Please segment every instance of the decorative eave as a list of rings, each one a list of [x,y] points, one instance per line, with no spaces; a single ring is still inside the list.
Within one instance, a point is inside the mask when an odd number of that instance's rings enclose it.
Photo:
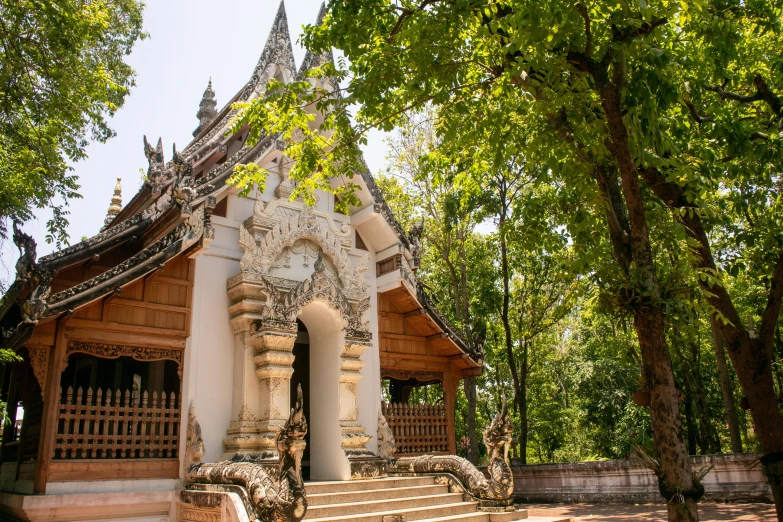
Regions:
[[[205,207],[202,206],[174,229],[133,256],[113,268],[75,286],[54,294],[47,301],[47,308],[40,318],[45,318],[58,315],[68,310],[74,310],[112,293],[155,270],[161,269],[166,262],[194,245],[201,239],[208,224],[208,219],[205,215]]]
[[[462,337],[458,331],[442,314],[430,296],[421,284],[418,284],[416,298],[422,305],[431,319],[463,353],[470,357],[471,361],[479,367],[483,366],[484,354],[481,350],[472,348]]]
[[[362,154],[361,158],[362,164],[362,168],[359,173],[374,201],[375,211],[383,217],[392,229],[400,242],[406,249],[410,250],[412,245],[408,236],[396,219],[381,190],[375,181]]]
[[[32,329],[38,321],[51,318],[86,305],[111,293],[161,267],[169,260],[201,241],[210,241],[215,234],[210,222],[216,199],[210,197],[202,198],[197,209],[193,210],[196,192],[193,187],[192,166],[174,149],[174,157],[169,168],[157,175],[171,177],[172,181],[164,192],[142,212],[87,240],[37,261],[35,241],[15,224],[14,241],[19,247],[21,255],[16,267],[17,273],[16,279],[0,304],[0,320],[8,323],[7,316],[12,309],[22,320],[2,332],[4,346],[20,338],[21,332]],[[60,268],[74,264],[113,247],[154,225],[152,232],[156,236],[142,251],[97,276],[50,296],[51,282],[55,272]],[[19,321],[15,318],[9,322]]]
[[[153,220],[151,216],[146,218],[140,213],[115,225],[92,237],[64,249],[40,258],[38,263],[49,270],[55,271],[68,266],[87,260],[124,242],[140,235],[149,227]]]

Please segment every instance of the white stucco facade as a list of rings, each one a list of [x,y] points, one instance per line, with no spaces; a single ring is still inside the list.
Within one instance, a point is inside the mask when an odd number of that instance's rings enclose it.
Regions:
[[[380,400],[380,359],[378,351],[378,322],[375,274],[365,269],[375,264],[375,254],[370,243],[367,250],[356,248],[356,229],[347,216],[333,212],[333,196],[320,192],[314,213],[323,232],[297,240],[281,249],[266,273],[273,281],[301,282],[313,277],[315,260],[320,256],[330,277],[351,296],[369,296],[361,317],[369,339],[356,363],[344,353],[350,343],[345,339],[346,319],[327,299],[315,299],[302,308],[295,317],[305,325],[310,341],[309,360],[310,406],[310,467],[312,480],[349,480],[352,475],[346,446],[362,438],[352,434],[366,434],[365,455],[378,451],[375,436]],[[226,282],[249,268],[241,263],[245,252],[241,243],[240,230],[247,222],[273,216],[292,216],[306,207],[301,203],[290,203],[274,195],[280,177],[272,173],[263,195],[240,196],[233,190],[227,192],[226,217],[213,216],[214,238],[194,255],[196,269],[193,293],[193,319],[185,356],[183,378],[183,404],[193,404],[200,420],[205,450],[204,462],[214,462],[226,457],[228,425],[236,426],[244,408],[259,425],[270,422],[260,430],[268,434],[274,433],[274,414],[287,417],[287,411],[279,411],[291,401],[287,384],[276,384],[274,392],[259,376],[259,366],[253,361],[258,355],[245,334],[238,334],[232,325],[231,302]],[[256,304],[244,299],[243,317],[260,318],[267,303],[262,298]],[[348,287],[348,277],[361,277],[361,283]],[[340,245],[323,245],[318,242],[329,241]],[[336,252],[348,255],[338,260]],[[182,436],[184,441],[186,426],[182,426]]]

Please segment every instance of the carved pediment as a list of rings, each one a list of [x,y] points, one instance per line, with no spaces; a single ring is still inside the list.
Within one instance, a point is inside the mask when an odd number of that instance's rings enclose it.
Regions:
[[[260,205],[256,205],[255,214],[240,227],[240,245],[244,251],[240,264],[242,271],[269,275],[274,268],[292,268],[291,253],[300,254],[306,264],[313,259],[319,250],[331,261],[342,288],[365,292],[367,287],[363,274],[367,270],[368,262],[366,254],[353,262],[348,252],[351,242],[348,232],[342,234],[342,223],[339,233],[332,225],[329,217],[306,206],[299,208],[277,205],[270,211],[270,204],[262,210]]]

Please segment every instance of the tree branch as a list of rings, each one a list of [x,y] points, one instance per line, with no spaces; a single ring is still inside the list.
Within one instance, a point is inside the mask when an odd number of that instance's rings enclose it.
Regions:
[[[589,14],[585,5],[581,3],[576,5],[576,9],[584,20],[585,29],[586,41],[584,52],[584,57],[590,58],[592,53],[593,47],[591,28],[591,23],[590,19]]]
[[[699,115],[697,110],[695,106],[687,97],[683,96],[683,101],[689,111],[691,116],[696,122],[700,124],[712,121],[712,117],[708,116],[703,116]]]
[[[403,9],[395,25],[391,31],[389,35],[388,42],[391,43],[393,42],[394,38],[399,32],[402,28],[404,21],[416,11],[409,9]],[[424,9],[427,5],[431,4],[435,0],[423,0],[417,9],[420,11]]]
[[[743,103],[752,103],[756,101],[764,101],[770,108],[777,117],[783,117],[783,102],[771,89],[765,80],[760,74],[756,74],[753,83],[756,88],[756,92],[750,95],[743,95],[724,90],[725,84],[717,86],[704,85],[704,88],[709,91],[717,93],[723,99],[727,99]]]
[[[770,284],[770,288],[766,307],[762,316],[761,323],[759,329],[759,336],[763,346],[769,351],[771,357],[774,337],[780,315],[781,307],[783,300],[783,251],[779,252],[777,261]]]
[[[654,31],[658,27],[664,25],[669,22],[668,18],[664,17],[653,20],[650,22],[644,22],[639,27],[629,26],[621,29],[612,24],[613,42],[622,42],[642,36],[648,35]]]

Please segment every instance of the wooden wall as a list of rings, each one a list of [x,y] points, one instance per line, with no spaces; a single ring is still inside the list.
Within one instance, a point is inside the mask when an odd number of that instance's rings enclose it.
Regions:
[[[52,293],[56,293],[88,280],[106,271],[111,267],[115,266],[136,254],[139,249],[137,245],[127,243],[118,246],[101,254],[99,257],[81,264],[68,267],[62,269],[56,274],[51,283]]]
[[[172,334],[178,332],[188,336],[190,328],[191,303],[194,265],[192,261],[180,256],[168,262],[163,269],[123,288],[120,294],[105,298],[75,312],[73,319],[102,323],[168,330]],[[100,324],[89,325],[81,324],[86,327],[102,328]]]
[[[34,489],[38,493],[44,493],[49,480],[67,480],[68,476],[99,479],[118,470],[102,463],[98,468],[86,461],[52,462],[57,424],[60,379],[66,360],[68,343],[72,340],[100,345],[120,345],[184,350],[190,329],[195,262],[181,255],[168,261],[163,268],[129,284],[116,293],[102,298],[74,312],[73,316],[43,322],[37,325],[33,335],[24,345],[34,354],[33,369],[44,391],[44,408]],[[166,462],[153,469],[140,461],[118,464],[129,477],[140,478],[176,477],[178,473],[178,460],[161,459]],[[87,263],[60,271],[52,286],[55,291],[65,288],[103,272],[106,266]],[[109,256],[102,256],[101,261],[106,262]]]

